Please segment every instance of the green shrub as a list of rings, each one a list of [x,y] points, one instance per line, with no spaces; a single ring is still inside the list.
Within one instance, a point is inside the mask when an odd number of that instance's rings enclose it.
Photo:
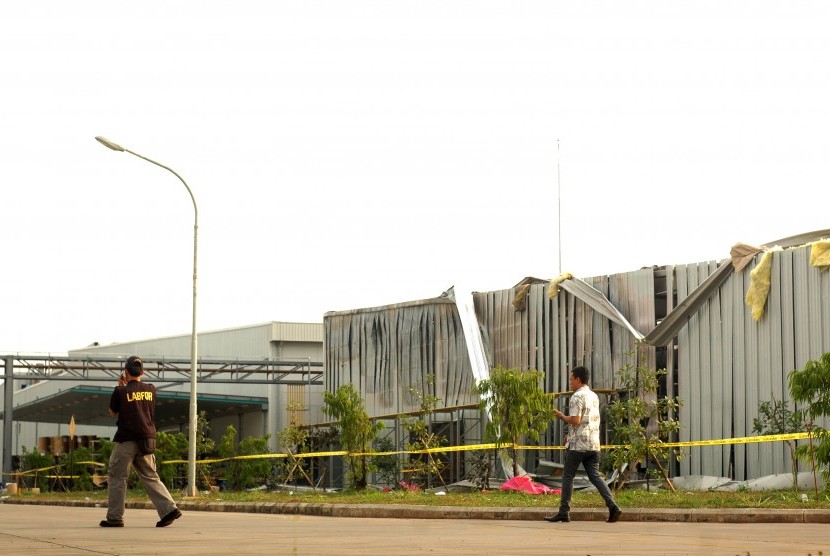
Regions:
[[[94,489],[91,477],[96,467],[88,462],[95,461],[93,452],[88,448],[80,447],[73,450],[64,459],[66,474],[73,478],[65,483],[67,487],[71,486],[71,490],[90,491]]]
[[[325,413],[337,419],[342,449],[350,453],[343,458],[349,470],[349,476],[355,489],[362,490],[366,488],[369,472],[373,470],[374,465],[370,458],[365,455],[370,450],[376,436],[385,426],[379,421],[373,422],[365,411],[364,403],[359,393],[352,384],[346,384],[339,387],[336,392],[324,392]]]
[[[36,450],[29,452],[26,446],[22,446],[22,450],[20,471],[24,473],[21,477],[22,486],[29,488],[35,487],[40,488],[42,492],[49,490],[49,481],[47,476],[55,473],[55,462],[54,457]]]
[[[181,460],[187,460],[188,456],[188,439],[182,432],[170,433],[158,432],[156,436],[156,465],[159,476],[163,483],[170,489],[174,488],[175,479],[186,475],[186,464],[165,464],[164,461]]]
[[[226,488],[235,489],[246,489],[268,484],[272,469],[272,464],[269,458],[243,458],[241,459],[232,459],[224,463],[224,476]],[[270,435],[262,437],[247,437],[236,444],[237,430],[229,424],[218,446],[218,450],[220,458],[236,458],[240,456],[248,456],[264,454],[268,454],[268,442]]]

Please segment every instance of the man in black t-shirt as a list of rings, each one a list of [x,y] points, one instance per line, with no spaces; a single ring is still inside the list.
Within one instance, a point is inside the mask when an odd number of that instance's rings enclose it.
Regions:
[[[117,416],[117,428],[108,470],[108,507],[106,519],[100,522],[101,527],[124,527],[123,519],[127,486],[127,479],[131,466],[135,469],[160,518],[156,527],[166,527],[182,515],[164,484],[159,478],[153,453],[156,433],[154,418],[156,391],[154,385],[142,383],[143,363],[139,357],[133,356],[127,360],[125,367],[126,372],[119,377],[119,384],[112,393],[109,409],[110,415]]]

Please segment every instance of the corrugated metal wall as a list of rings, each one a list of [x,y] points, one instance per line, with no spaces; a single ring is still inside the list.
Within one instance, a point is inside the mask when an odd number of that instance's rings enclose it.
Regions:
[[[311,357],[313,361],[322,362],[322,350],[323,328],[321,323],[304,323],[270,322],[254,325],[218,330],[199,332],[198,339],[199,358],[211,358],[226,359],[235,357],[241,359],[278,359],[290,357],[300,358]],[[190,356],[191,337],[189,333],[180,335],[97,346],[90,346],[69,352],[75,355],[120,355],[124,353],[139,353],[146,358],[185,358]]]
[[[520,288],[474,294],[477,316],[485,332],[485,341],[492,349],[491,364],[508,368],[535,369],[544,371],[548,378],[546,389],[552,393],[569,390],[568,374],[570,369],[579,365],[587,366],[592,373],[591,384],[593,388],[608,389],[617,387],[615,373],[625,362],[626,355],[634,350],[635,342],[628,330],[597,313],[583,302],[564,290],[553,299],[547,298],[548,283],[533,283],[528,291],[524,310],[517,310],[512,302]],[[638,330],[645,333],[655,326],[654,270],[648,269],[609,276],[585,279],[587,283],[605,295]],[[650,363],[654,363],[654,349],[648,349]]]
[[[682,399],[680,440],[709,440],[750,436],[759,404],[770,399],[789,401],[787,374],[830,350],[830,273],[809,265],[809,246],[774,253],[770,292],[764,317],[757,323],[745,303],[752,269],[761,256],[740,272],[733,272],[686,322],[659,365],[670,370],[667,392]],[[326,337],[326,385],[329,390],[348,382],[356,384],[365,397],[369,414],[377,415],[415,409],[406,393],[410,387],[425,389],[425,375],[432,372],[438,379],[435,392],[446,406],[474,402],[473,381],[455,305],[450,300],[442,299],[371,309],[327,314],[324,325]],[[491,365],[545,371],[547,392],[568,390],[567,372],[575,365],[586,365],[591,371],[593,389],[618,388],[616,374],[636,345],[631,334],[564,290],[552,300],[547,297],[548,282],[529,279],[514,288],[474,294],[475,309]],[[647,334],[656,326],[656,299],[664,299],[669,312],[719,267],[717,261],[661,268],[666,291],[655,292],[657,271],[650,268],[628,273],[584,279],[608,298],[640,333]],[[790,471],[789,455],[783,442],[691,448],[679,466],[680,474],[726,475],[740,480]],[[518,309],[512,304],[524,284],[529,284],[524,304]],[[657,366],[657,347],[645,350],[648,365]],[[556,423],[550,433],[554,443],[561,433]]]
[[[272,341],[302,342],[319,343],[323,341],[323,331],[320,323],[310,323],[278,322],[271,322]]]
[[[436,379],[433,394],[443,400],[439,406],[446,407],[476,402],[478,398],[473,391],[474,382],[456,306],[450,299],[439,298],[418,302],[326,314],[324,321],[326,358],[326,390],[334,391],[342,384],[353,383],[364,396],[367,412],[371,415],[381,415],[418,409],[409,392],[410,387],[427,392],[426,376],[431,373]],[[530,287],[523,310],[518,310],[512,305],[518,288],[474,294],[475,311],[482,329],[491,364],[508,368],[537,369],[546,372],[546,391],[559,392],[569,390],[568,371],[577,364],[591,368],[593,388],[607,389],[616,388],[616,372],[635,347],[635,341],[627,329],[610,321],[564,290],[554,300],[547,297],[547,282],[537,280]],[[590,283],[617,305],[628,320],[647,333],[655,324],[654,270],[644,270],[592,279]],[[558,439],[562,432],[555,429],[552,434]],[[646,351],[653,360],[653,347]]]
[[[352,311],[327,313],[324,318],[325,340],[325,388],[333,392],[342,384],[353,383],[364,397],[367,413],[374,416],[414,410],[420,408],[417,399],[411,395],[410,389],[434,395],[440,399],[439,407],[449,407],[477,402],[478,396],[473,392],[474,382],[460,321],[454,302],[444,298]],[[428,374],[435,378],[431,388],[427,382]]]
[[[795,369],[802,369],[808,360],[817,358],[830,350],[830,273],[809,266],[809,248],[804,247],[774,253],[771,274],[771,286],[764,316],[756,323],[744,301],[750,285],[750,272],[762,255],[741,272],[735,272],[677,334],[679,395],[685,402],[679,416],[682,424],[681,440],[704,440],[733,437],[752,436],[753,420],[758,414],[759,403],[773,399],[789,401],[788,374]],[[734,477],[739,480],[789,471],[791,467],[786,446],[779,442],[771,443],[692,448],[680,467],[681,474],[699,474]],[[678,302],[684,298],[718,266],[712,262],[674,267]]]

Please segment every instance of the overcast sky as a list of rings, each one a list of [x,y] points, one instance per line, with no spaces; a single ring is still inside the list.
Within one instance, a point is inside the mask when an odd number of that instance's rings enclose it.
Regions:
[[[190,185],[199,208],[198,314],[200,331],[273,321],[322,322],[324,313],[435,297],[451,286],[477,292],[509,288],[526,276],[553,278],[563,271],[582,277],[625,272],[648,266],[724,259],[736,241],[757,244],[829,226],[827,185],[830,179],[830,4],[825,2],[515,1],[374,1],[200,2],[5,1],[0,8],[0,184],[0,284],[0,352],[61,352],[89,345],[190,333],[194,210],[186,189],[174,175],[135,156],[108,150],[93,139],[99,134],[176,170]]]

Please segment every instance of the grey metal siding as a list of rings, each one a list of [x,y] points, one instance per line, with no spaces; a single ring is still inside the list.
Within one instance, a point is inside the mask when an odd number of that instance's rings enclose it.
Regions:
[[[751,283],[750,272],[760,262],[761,254],[741,272],[734,272],[677,334],[679,394],[685,403],[679,414],[682,426],[680,440],[705,440],[734,437],[753,436],[753,419],[757,417],[759,404],[773,399],[790,403],[788,376],[793,369],[802,369],[808,360],[817,359],[830,349],[830,295],[830,274],[809,265],[809,247],[801,247],[773,253],[770,281],[771,285],[763,317],[758,321],[753,320],[745,299]],[[740,480],[791,471],[791,464],[786,446],[781,442],[692,447],[680,466],[681,474],[699,474],[727,476]],[[718,267],[714,263],[694,264],[674,267],[678,302]]]
[[[314,362],[322,362],[322,323],[301,323],[272,322],[235,328],[198,332],[198,350],[200,359],[216,358],[226,359],[235,357],[241,359],[283,359],[280,348],[291,357],[302,358],[311,357]],[[139,354],[147,358],[189,358],[191,346],[190,333],[175,336],[89,347],[71,351],[70,354],[108,355]]]
[[[667,343],[668,395],[681,397],[679,441],[713,440],[750,436],[760,403],[773,399],[789,402],[788,374],[830,350],[830,273],[809,266],[809,246],[774,252],[771,273],[771,288],[762,320],[754,321],[744,299],[750,287],[750,271],[760,262],[761,253],[744,270],[727,273],[714,261],[665,268],[666,294],[667,315],[694,293],[700,300],[686,321],[679,321],[676,339]],[[406,397],[407,388],[424,386],[426,373],[437,372],[436,394],[448,405],[471,399],[472,377],[455,305],[448,300],[428,300],[424,302],[330,314],[326,318],[326,385],[330,389],[351,381],[366,397],[370,415],[414,409]],[[616,375],[638,344],[631,332],[563,289],[553,300],[547,297],[548,282],[529,278],[513,288],[473,294],[474,306],[492,366],[543,370],[547,392],[568,390],[568,369],[583,364],[592,370],[592,386],[599,390],[619,387]],[[691,447],[679,466],[681,474],[728,476],[741,480],[790,470],[789,452],[781,442]],[[648,268],[632,272],[583,280],[602,293],[639,332],[647,335],[656,325],[655,269]],[[717,272],[719,279],[704,296],[694,290]],[[656,347],[647,347],[643,364],[656,365]],[[527,289],[524,306],[514,307],[515,295]],[[562,431],[556,422],[549,433],[556,442]]]
[[[454,302],[447,299],[434,299],[421,302],[347,312],[333,312],[325,315],[325,385],[327,390],[332,391],[347,383],[353,384],[363,396],[367,412],[376,416],[419,409],[419,401],[412,391],[427,393],[439,398],[441,408],[474,403],[479,399],[474,392],[474,382],[460,321]],[[432,387],[428,383],[428,376],[434,377]]]

